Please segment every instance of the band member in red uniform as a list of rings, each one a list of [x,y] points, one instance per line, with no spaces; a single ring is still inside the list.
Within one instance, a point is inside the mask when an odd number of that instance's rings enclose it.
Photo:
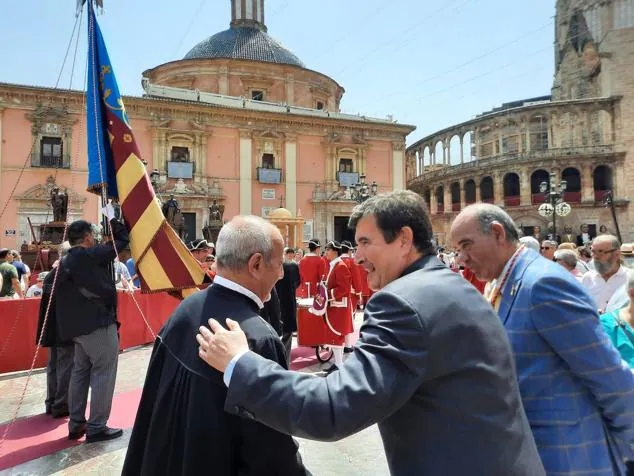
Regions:
[[[349,241],[343,241],[341,244],[342,252],[341,259],[348,267],[351,273],[352,282],[351,295],[351,307],[353,320],[358,306],[362,299],[362,277],[359,270],[360,266],[355,263],[352,255],[353,247]],[[344,353],[349,353],[353,351],[353,334],[348,334],[346,338]]]
[[[207,261],[208,256],[210,256],[215,246],[213,243],[209,243],[204,239],[196,239],[188,244],[187,246],[190,252],[199,263],[202,268],[210,279],[212,282],[215,276],[215,271],[211,269],[211,263]]]
[[[314,297],[319,282],[325,279],[328,273],[328,268],[320,255],[320,243],[318,239],[314,238],[308,242],[309,252],[300,260],[299,265],[301,283],[299,293],[300,295],[308,297]]]
[[[326,319],[330,332],[337,336],[332,341],[336,343],[332,346],[335,363],[325,371],[330,373],[340,368],[343,364],[344,345],[346,341],[346,337],[354,332],[352,316],[351,297],[352,276],[348,267],[340,257],[342,251],[341,246],[338,242],[329,242],[325,247],[325,255],[329,262],[330,268],[326,282],[328,294],[328,301],[326,313]]]

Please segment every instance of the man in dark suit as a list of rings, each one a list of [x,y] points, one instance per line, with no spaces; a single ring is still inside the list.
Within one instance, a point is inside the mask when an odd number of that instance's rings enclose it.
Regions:
[[[595,237],[590,231],[588,224],[582,224],[580,228],[580,233],[577,237],[576,241],[577,247],[584,247],[589,246],[592,241]]]
[[[540,476],[545,474],[521,403],[510,346],[501,323],[489,305],[474,287],[441,263],[434,255],[431,224],[423,199],[412,191],[379,194],[356,207],[350,220],[351,227],[356,227],[357,253],[355,257],[367,270],[370,287],[377,291],[367,303],[360,339],[340,370],[321,378],[290,372],[250,351],[246,340],[238,325],[230,321],[230,332],[211,319],[212,332],[203,327],[197,337],[201,358],[225,373],[228,389],[225,410],[249,418],[290,434],[326,441],[339,440],[378,422],[391,474],[396,475],[432,475]]]
[[[69,415],[68,394],[74,358],[74,344],[73,340],[63,341],[58,337],[56,310],[56,302],[55,295],[52,291],[58,267],[54,267],[52,271],[48,273],[43,282],[42,293],[39,310],[38,327],[36,338],[36,346],[39,342],[42,347],[49,347],[49,353],[46,371],[47,377],[47,396],[45,402],[46,414],[50,414],[55,418],[62,418]],[[65,257],[70,249],[70,245],[67,241],[59,246],[58,250],[61,258]]]
[[[294,261],[295,251],[292,247],[285,250],[285,258],[283,266],[284,272],[284,277],[277,282],[275,287],[279,297],[281,312],[281,317],[283,328],[282,341],[286,350],[287,357],[290,359],[290,355],[292,343],[292,334],[297,331],[297,309],[296,292],[300,285],[301,281],[298,264]]]
[[[68,237],[71,247],[66,257],[59,262],[55,296],[59,336],[62,341],[72,340],[75,344],[74,361],[69,390],[69,440],[79,439],[86,434],[89,443],[112,439],[122,436],[122,430],[106,427],[111,409],[116,379],[119,346],[117,316],[117,294],[110,266],[117,255],[112,242],[96,245],[91,224],[79,219],[68,226]],[[117,251],[125,248],[129,242],[128,233],[124,225],[114,219],[114,209],[109,204],[104,210],[110,221]],[[85,417],[89,386],[92,390],[89,420]]]
[[[227,392],[221,373],[215,371],[198,358],[198,349],[192,337],[209,317],[237,319],[246,333],[249,347],[268,361],[287,367],[283,345],[276,332],[258,315],[283,271],[283,239],[277,228],[259,217],[236,217],[222,228],[217,240],[217,274],[213,284],[205,290],[196,293],[180,305],[163,328],[156,340],[123,469],[123,475],[187,475],[210,474],[217,476],[277,475],[282,476],[306,475],[296,444],[292,438],[247,418],[231,415],[223,410]]]

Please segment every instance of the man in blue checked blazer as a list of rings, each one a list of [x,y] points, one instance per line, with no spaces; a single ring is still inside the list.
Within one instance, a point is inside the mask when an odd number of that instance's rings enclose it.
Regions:
[[[474,271],[479,278],[492,282],[488,298],[497,311],[510,339],[515,357],[521,396],[546,472],[551,475],[591,474],[595,476],[626,475],[624,460],[631,457],[634,441],[634,376],[623,362],[602,328],[593,301],[572,275],[562,268],[520,245],[516,228],[508,214],[494,205],[478,204],[464,209],[452,225],[451,236],[465,265]]]

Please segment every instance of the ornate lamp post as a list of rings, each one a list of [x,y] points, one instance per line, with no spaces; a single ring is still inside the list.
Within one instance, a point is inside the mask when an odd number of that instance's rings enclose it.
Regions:
[[[618,239],[622,244],[622,239],[615,209],[614,202],[613,194],[612,190],[605,190],[604,200],[605,206],[610,208]]]
[[[366,183],[366,175],[361,175],[358,183],[354,187],[349,189],[350,191],[350,197],[357,202],[362,203],[368,199],[376,195],[378,191],[378,185],[375,180],[370,184]]]
[[[567,188],[567,181],[563,180],[557,185],[557,173],[551,172],[549,182],[545,181],[540,184],[540,192],[546,194],[546,202],[541,205],[538,210],[540,215],[547,218],[552,216],[553,220],[553,233],[555,241],[557,236],[556,225],[556,216],[564,217],[569,215],[572,207],[568,203],[563,200],[565,192]]]

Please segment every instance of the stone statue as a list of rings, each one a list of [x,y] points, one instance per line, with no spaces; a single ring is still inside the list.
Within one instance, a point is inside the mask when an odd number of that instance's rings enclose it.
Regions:
[[[224,205],[218,205],[216,200],[213,200],[213,204],[209,207],[210,213],[210,220],[212,223],[215,222],[222,222],[224,213],[225,207]]]
[[[68,195],[64,192],[60,191],[56,185],[51,191],[50,198],[50,202],[53,209],[53,222],[66,222],[68,209]]]
[[[177,201],[174,197],[174,195],[170,195],[169,200],[164,203],[162,207],[162,211],[164,216],[169,224],[173,226],[175,214],[180,210],[179,205]]]

